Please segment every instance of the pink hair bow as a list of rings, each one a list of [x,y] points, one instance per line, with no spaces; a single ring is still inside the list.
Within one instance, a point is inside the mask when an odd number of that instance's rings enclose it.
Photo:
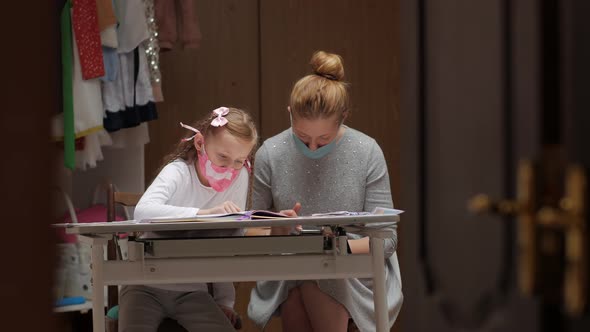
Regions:
[[[228,114],[230,110],[226,107],[220,107],[212,111],[218,116],[211,121],[211,125],[215,127],[220,127],[225,125],[229,122],[228,121],[224,116]]]
[[[180,122],[181,127],[185,128],[194,132],[196,134],[188,138],[183,138],[182,141],[184,142],[192,140],[200,131],[191,126],[183,124],[184,123]]]

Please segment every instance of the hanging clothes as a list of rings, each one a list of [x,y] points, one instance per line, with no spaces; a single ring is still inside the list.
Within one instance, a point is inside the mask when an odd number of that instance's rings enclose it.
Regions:
[[[97,7],[98,25],[100,33],[100,37],[102,48],[103,59],[105,70],[105,74],[101,79],[104,81],[114,81],[116,78],[119,66],[117,49],[118,45],[116,25],[117,27],[117,21],[114,10],[113,4],[113,0],[97,0],[96,3]]]
[[[104,76],[104,68],[98,21],[96,0],[73,0],[73,7],[72,18],[75,41],[78,46],[79,56],[81,67],[82,76],[84,80],[87,80]]]
[[[103,123],[106,130],[112,132],[125,128],[137,127],[141,123],[157,119],[157,113],[151,84],[147,58],[144,43],[149,37],[145,3],[141,0],[115,1],[115,11],[119,23],[117,28],[119,68],[117,78],[111,82],[102,82],[102,96],[105,114]]]
[[[135,127],[141,123],[157,119],[157,113],[152,92],[144,46],[140,44],[134,51],[127,53],[119,54],[119,74],[116,80],[112,82],[103,82],[102,86],[104,107],[105,111],[104,126],[107,131],[112,132],[125,128]]]
[[[69,26],[69,31],[73,33],[70,45],[62,45],[62,50],[64,97],[64,112],[53,117],[52,134],[55,140],[61,140],[67,137],[67,141],[63,144],[70,144],[70,132],[71,128],[67,129],[73,121],[73,128],[74,138],[82,137],[93,133],[103,129],[103,106],[101,94],[100,79],[94,79],[84,80],[83,76],[82,63],[76,40],[76,33],[71,19]],[[68,31],[66,22],[68,15],[62,12],[62,27],[67,38]],[[68,153],[68,146],[65,151]],[[67,167],[72,166],[68,164]]]
[[[156,22],[158,26],[158,32],[159,44],[161,51],[171,50],[178,39],[180,40],[184,49],[195,49],[199,47],[202,36],[195,11],[193,0],[154,0],[154,5]],[[177,18],[180,18],[180,24],[177,24]]]
[[[98,131],[103,129],[103,106],[102,102],[100,81],[98,78],[85,80],[83,77],[82,64],[82,60],[78,51],[77,38],[72,39],[74,59],[73,84],[74,118],[76,137],[81,137]],[[102,64],[102,50],[99,54]],[[103,72],[99,77],[104,75],[104,67]],[[74,36],[76,36],[75,29]]]
[[[118,49],[117,25],[118,21],[115,12],[114,4],[114,0],[97,0],[97,8],[99,23],[99,27],[101,39],[102,46],[114,49]]]
[[[102,151],[102,147],[105,146],[112,145],[112,141],[110,136],[104,129],[86,136],[85,137],[85,143],[84,149],[80,151],[76,151],[76,169],[85,170],[88,168],[86,167],[94,168],[97,166],[97,162],[104,159]]]
[[[145,12],[145,5],[143,0],[115,0],[115,13],[119,24],[117,29],[118,45],[118,53],[130,53],[149,37]]]
[[[67,0],[62,10],[60,19],[61,39],[61,54],[62,76],[62,94],[63,110],[61,117],[54,117],[54,123],[53,127],[54,131],[54,138],[63,135],[64,149],[64,166],[70,169],[74,169],[75,165],[75,135],[74,116],[73,93],[73,57],[71,19],[71,1]],[[55,124],[56,118],[59,123]]]
[[[146,17],[149,34],[149,38],[143,43],[146,50],[146,54],[150,71],[150,78],[155,102],[162,102],[164,99],[162,89],[161,74],[159,68],[159,57],[160,49],[158,39],[158,29],[155,17],[154,0],[144,0],[146,9]]]
[[[113,0],[96,0],[98,23],[99,31],[103,31],[108,28],[112,26],[116,26],[117,22],[116,16],[114,10],[113,4]]]

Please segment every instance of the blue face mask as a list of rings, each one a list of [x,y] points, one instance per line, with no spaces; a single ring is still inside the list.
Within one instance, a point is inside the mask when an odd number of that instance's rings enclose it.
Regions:
[[[299,151],[307,157],[311,159],[319,159],[325,156],[333,150],[336,145],[337,138],[335,138],[329,143],[315,150],[312,150],[297,136],[292,132],[292,136],[296,146]],[[292,117],[290,113],[291,128],[292,126]]]
[[[329,144],[323,146],[315,150],[311,150],[302,140],[293,133],[292,134],[293,138],[296,146],[300,152],[304,154],[307,157],[313,159],[319,159],[325,156],[333,150],[336,145],[336,139],[332,140]]]

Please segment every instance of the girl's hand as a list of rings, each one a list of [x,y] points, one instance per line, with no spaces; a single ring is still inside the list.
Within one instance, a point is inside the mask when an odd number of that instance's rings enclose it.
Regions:
[[[271,227],[271,231],[270,235],[290,235],[291,231],[292,231],[292,227],[288,226],[277,226],[275,227]],[[301,205],[298,201],[293,208],[294,209],[285,210],[281,210],[280,213],[284,214],[290,217],[297,217],[300,209],[301,209]],[[302,229],[302,225],[296,225],[294,230],[298,233],[300,233]]]
[[[215,214],[220,214],[233,213],[240,212],[241,210],[236,204],[230,201],[227,201],[219,205],[209,209],[201,209],[200,208],[196,215]]]
[[[239,315],[232,309],[226,306],[222,305],[218,305],[225,315],[229,320],[234,328],[236,325],[236,323],[239,317]]]

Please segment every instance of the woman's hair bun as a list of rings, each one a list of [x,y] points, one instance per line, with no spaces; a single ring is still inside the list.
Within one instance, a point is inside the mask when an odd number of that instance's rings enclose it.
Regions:
[[[340,81],[344,79],[344,71],[342,58],[339,55],[322,51],[316,51],[312,56],[310,63],[312,67],[314,74],[327,78],[327,79]]]

